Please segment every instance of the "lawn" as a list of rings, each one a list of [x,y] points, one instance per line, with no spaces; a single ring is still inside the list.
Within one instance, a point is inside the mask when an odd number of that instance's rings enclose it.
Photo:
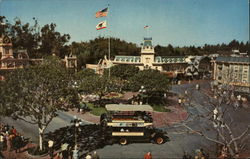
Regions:
[[[86,103],[89,108],[91,109],[90,113],[94,115],[99,116],[102,114],[107,112],[105,108],[101,107],[94,107],[94,104],[90,103]]]
[[[107,113],[106,109],[103,107],[94,107],[94,104],[90,103],[86,103],[89,108],[91,109],[90,113],[94,115],[99,116],[104,113]],[[158,105],[152,105],[153,110],[159,112],[168,112],[172,111],[170,109],[166,109],[164,106]]]
[[[166,109],[165,106],[159,105],[152,105],[152,107],[154,111],[163,112],[170,112],[171,110],[170,109]]]

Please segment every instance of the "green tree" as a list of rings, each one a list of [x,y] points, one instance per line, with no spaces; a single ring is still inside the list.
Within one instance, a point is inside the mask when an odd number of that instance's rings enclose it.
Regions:
[[[123,80],[127,80],[133,76],[138,73],[139,69],[139,68],[133,65],[114,65],[116,66],[112,66],[110,69],[110,75],[114,77],[117,77]],[[106,68],[105,73],[106,74],[108,74],[108,70]]]
[[[61,57],[63,57],[68,54],[69,54],[70,51],[69,46],[66,45],[70,38],[70,34],[61,34],[60,32],[56,31],[56,25],[55,23],[47,24],[41,27],[41,29],[36,18],[33,18],[33,23],[23,23],[20,19],[16,17],[14,20],[14,24],[9,23],[4,16],[0,16],[0,35],[4,34],[10,36],[13,44],[13,49],[15,50],[22,49],[26,49],[28,53],[31,58],[43,57],[48,55],[52,55],[52,53],[54,53]]]
[[[102,76],[97,75],[93,76],[87,76],[80,81],[79,86],[79,92],[82,92],[90,94],[97,94],[99,97],[99,103],[102,99],[102,98],[106,93],[114,91],[118,91],[119,89],[119,80],[116,79],[118,78],[107,77],[109,76]]]
[[[9,21],[7,21],[5,16],[0,16],[0,37],[4,35],[7,35],[8,32],[7,31],[9,27],[9,24],[7,22]]]
[[[80,81],[79,87],[79,91],[82,92],[90,94],[93,93],[98,95],[99,96],[99,100],[101,100],[104,95],[107,91],[107,90],[109,83],[108,78],[107,78],[104,76],[88,76],[84,78]]]
[[[140,71],[132,77],[131,76],[129,83],[130,81],[130,87],[133,91],[137,91],[142,87],[140,86],[144,86],[146,90],[151,91],[158,91],[167,92],[169,88],[169,81],[166,75],[160,73],[159,71],[150,69],[148,70],[146,70]]]
[[[65,55],[66,54],[62,52],[63,50],[64,44],[68,42],[70,38],[70,36],[69,34],[65,34],[61,35],[61,33],[57,31],[56,30],[56,24],[54,23],[50,23],[52,24],[47,24],[42,27],[41,30],[41,45],[39,51],[44,54],[47,55],[51,55],[51,53],[55,53],[57,55],[61,57],[64,57]]]
[[[59,110],[64,111],[75,106],[79,101],[77,91],[68,83],[71,83],[71,77],[66,70],[59,59],[52,57],[44,60],[42,64],[34,66],[16,70],[11,73],[7,76],[2,89],[5,92],[2,97],[5,106],[4,109],[7,110],[11,110],[11,118],[22,120],[31,124],[36,124],[39,129],[39,147],[41,151],[43,148],[43,135],[45,130],[54,117],[56,117]]]
[[[128,90],[127,86],[128,84],[128,80],[132,77],[139,72],[139,68],[132,65],[115,65],[110,68],[110,73],[111,79],[113,83],[113,85],[109,86],[112,88],[110,88],[111,90],[121,92],[125,90]],[[104,70],[104,75],[107,76],[109,75],[109,70],[107,69]]]
[[[76,78],[77,80],[81,80],[87,77],[92,76],[97,76],[97,75],[93,69],[85,69],[83,70],[82,70],[76,73]]]
[[[169,81],[166,75],[162,74],[158,71],[149,69],[150,70],[146,70],[140,71],[132,77],[130,78],[129,83],[129,88],[133,91],[139,91],[142,85],[143,86],[146,91],[146,93],[150,98],[154,98],[156,96],[162,96],[163,94],[168,92],[169,88]],[[150,101],[153,103],[156,101]]]
[[[101,59],[106,55],[108,55],[108,44],[109,38],[99,37],[94,39],[87,42],[72,42],[71,47],[70,45],[73,54],[77,55],[78,59],[79,66],[80,68],[84,66],[88,63],[98,63],[100,59]],[[115,55],[138,55],[140,51],[139,47],[136,46],[136,44],[126,42],[126,41],[121,40],[118,38],[111,37],[110,39],[111,45],[111,58],[114,58]]]

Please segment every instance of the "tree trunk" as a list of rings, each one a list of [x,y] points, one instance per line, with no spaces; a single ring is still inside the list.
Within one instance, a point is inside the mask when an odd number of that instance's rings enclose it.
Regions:
[[[43,136],[45,128],[45,126],[39,126],[39,150],[42,151],[43,149]]]
[[[99,101],[98,102],[99,106],[97,107],[101,107],[101,103],[103,95],[102,93],[97,95],[99,95]]]

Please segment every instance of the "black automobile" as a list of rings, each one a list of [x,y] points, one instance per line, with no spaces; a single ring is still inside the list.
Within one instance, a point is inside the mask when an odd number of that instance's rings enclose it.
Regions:
[[[118,143],[121,145],[125,145],[131,143],[148,143],[163,144],[166,142],[170,141],[169,137],[167,136],[167,132],[160,130],[162,129],[152,128],[143,128],[139,129],[136,131],[131,132],[131,129],[124,127],[122,131],[120,132],[114,129],[106,129],[105,136],[105,140],[107,144],[111,144]]]

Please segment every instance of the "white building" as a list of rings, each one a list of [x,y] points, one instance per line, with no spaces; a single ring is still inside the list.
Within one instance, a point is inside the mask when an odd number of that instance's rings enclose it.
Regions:
[[[152,44],[152,38],[144,38],[143,44],[141,48],[141,51],[140,56],[120,56],[122,55],[115,56],[114,60],[110,60],[106,58],[106,55],[102,61],[101,59],[97,65],[92,64],[88,64],[87,63],[86,68],[90,68],[95,70],[96,72],[101,74],[103,71],[103,69],[108,68],[112,66],[121,64],[128,65],[133,65],[137,67],[141,70],[148,69],[153,69],[161,71],[163,73],[165,73],[170,77],[176,78],[178,75],[183,76],[196,76],[199,74],[200,62],[205,58],[202,56],[187,56],[189,57],[181,56],[155,56],[155,52],[154,48]],[[211,68],[209,67],[203,67],[209,69]],[[209,66],[210,64],[210,59],[209,61]],[[204,71],[204,69],[201,70]]]
[[[240,57],[224,56],[220,56],[219,58],[218,56],[214,62],[214,72],[213,76],[214,80],[218,81],[218,83],[231,85],[235,87],[237,91],[242,92],[250,93],[250,58],[248,57]]]

